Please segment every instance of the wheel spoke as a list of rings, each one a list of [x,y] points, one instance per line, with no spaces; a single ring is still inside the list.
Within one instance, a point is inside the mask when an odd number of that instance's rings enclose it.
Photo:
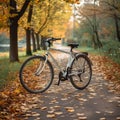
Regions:
[[[23,64],[20,71],[20,79],[21,83],[26,90],[33,93],[37,93],[45,91],[51,84],[53,79],[53,70],[51,66],[50,62],[45,62],[44,58],[40,56],[35,56],[33,57],[32,57],[26,60]]]
[[[83,89],[87,87],[91,79],[92,73],[91,65],[87,57],[87,56],[82,55],[78,55],[77,57],[73,62],[71,67],[71,71],[69,75],[70,75],[70,78],[71,82],[75,88],[79,89]]]

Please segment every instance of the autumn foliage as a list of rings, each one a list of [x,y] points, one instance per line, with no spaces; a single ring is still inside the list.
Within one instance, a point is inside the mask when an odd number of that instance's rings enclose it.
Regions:
[[[63,0],[65,1],[72,4],[76,3],[79,4],[79,0]]]
[[[93,65],[94,69],[92,70],[96,70],[93,72],[97,72],[96,73],[101,75],[106,80],[108,80],[108,82],[112,82],[112,85],[108,87],[114,91],[115,90],[116,90],[118,94],[120,91],[119,92],[120,88],[120,65],[114,62],[110,59],[108,57],[97,55],[99,56],[91,56],[92,62],[93,60]]]
[[[0,92],[0,119],[4,119],[17,118],[15,117],[19,116],[24,113],[27,109],[23,103],[25,103],[25,101],[29,101],[28,102],[32,100],[32,98],[29,99],[26,97],[32,95],[28,93],[21,87],[23,86],[20,85],[18,73],[17,71],[15,74],[14,72],[14,76],[16,76],[15,80],[14,81],[9,83],[9,85],[3,89],[4,90]],[[111,81],[110,87],[108,84],[109,89],[119,94],[120,92],[120,66],[108,58],[103,56],[97,55],[90,55],[90,57],[93,63],[93,74],[98,74],[104,77],[102,78],[106,80],[110,83]],[[70,112],[72,112],[74,111],[73,107],[66,107],[65,109]],[[8,78],[11,78],[12,73],[10,74],[9,74]],[[40,109],[47,109],[44,107]],[[49,117],[53,117],[51,116],[46,116]]]

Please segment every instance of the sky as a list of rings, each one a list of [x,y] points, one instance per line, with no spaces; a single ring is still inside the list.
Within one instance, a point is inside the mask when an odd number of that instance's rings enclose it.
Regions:
[[[84,0],[80,0],[80,6],[82,6],[86,4],[94,4],[94,2],[95,0]],[[99,4],[99,0],[96,0],[97,1],[95,2],[98,6]]]
[[[85,4],[94,4],[94,1],[96,1],[95,4],[99,6],[99,0],[80,0],[80,4],[74,4],[72,5],[73,9],[73,14],[75,12],[74,9],[74,5],[77,6],[83,7]],[[74,21],[74,17],[72,16],[71,15],[70,21],[73,22]]]

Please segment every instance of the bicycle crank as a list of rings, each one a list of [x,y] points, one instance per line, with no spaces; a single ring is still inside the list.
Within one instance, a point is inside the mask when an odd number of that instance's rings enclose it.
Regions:
[[[59,77],[60,81],[64,81],[68,79],[62,75],[64,74],[61,72],[59,72]]]
[[[60,83],[60,81],[64,81],[67,80],[67,77],[64,77],[62,72],[59,72],[59,79],[57,84],[55,85],[59,85]]]

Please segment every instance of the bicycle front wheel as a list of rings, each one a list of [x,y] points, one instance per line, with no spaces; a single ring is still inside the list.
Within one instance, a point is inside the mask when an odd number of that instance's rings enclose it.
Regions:
[[[51,64],[48,60],[46,61],[45,57],[41,56],[33,56],[29,58],[22,64],[19,74],[20,80],[20,81],[22,85],[28,92],[33,93],[41,93],[48,89],[52,83],[54,74],[53,69]]]
[[[78,89],[82,90],[88,86],[91,80],[92,74],[92,70],[91,63],[89,59],[86,55],[80,54],[79,55],[78,54],[72,63],[70,71],[70,76],[69,74],[71,82],[73,86],[77,89]]]

